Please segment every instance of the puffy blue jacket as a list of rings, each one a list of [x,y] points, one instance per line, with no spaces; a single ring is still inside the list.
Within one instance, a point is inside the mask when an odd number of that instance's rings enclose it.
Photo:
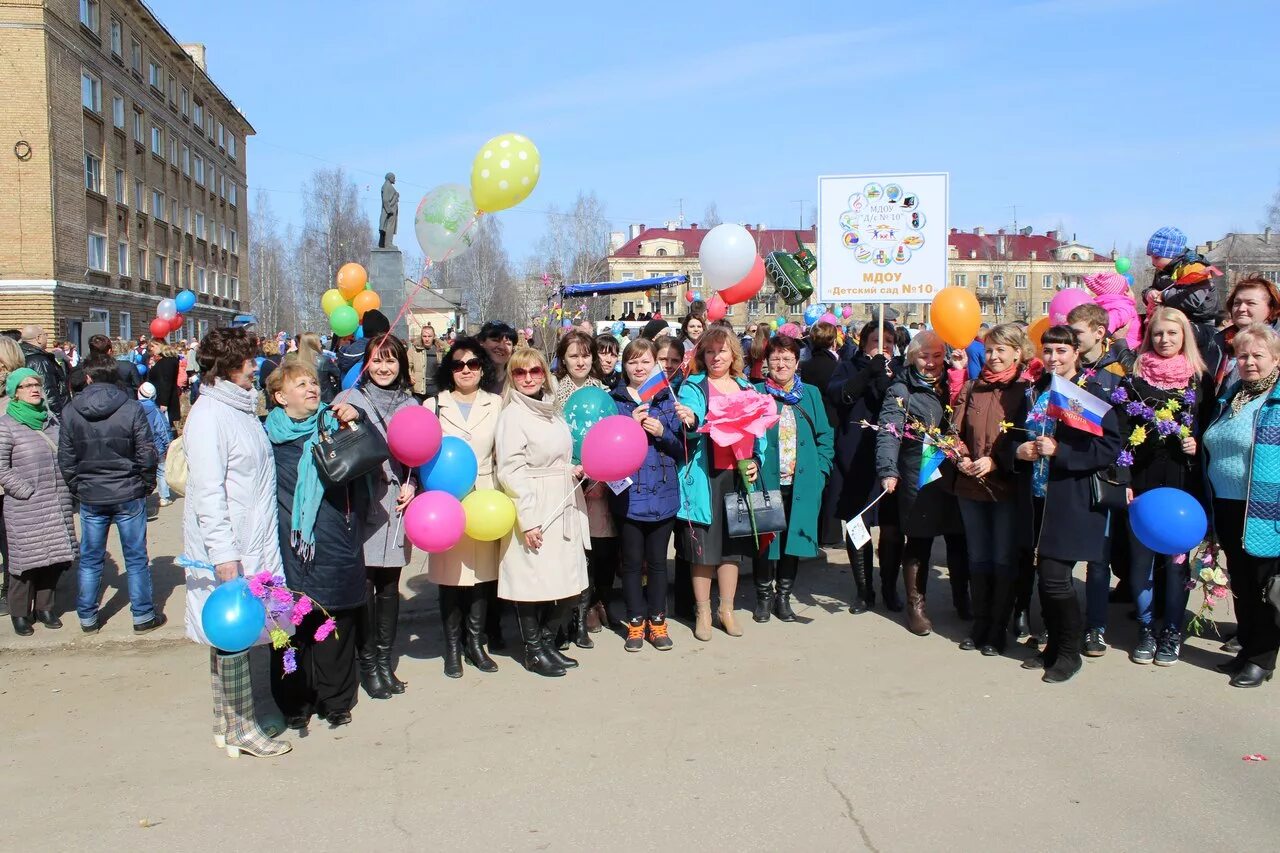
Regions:
[[[172,434],[170,424],[166,415],[160,411],[156,403],[149,399],[140,399],[139,402],[146,416],[152,434],[153,442],[159,461],[163,462],[168,448],[172,439]]]
[[[686,462],[683,428],[676,414],[674,398],[669,391],[663,391],[649,403],[649,415],[661,421],[665,430],[659,438],[646,433],[649,445],[644,461],[638,473],[632,476],[633,484],[619,495],[612,496],[612,506],[616,515],[636,521],[658,521],[673,518],[679,507],[679,480],[677,466]],[[631,396],[624,385],[613,389],[611,393],[620,414],[631,417],[639,404]]]

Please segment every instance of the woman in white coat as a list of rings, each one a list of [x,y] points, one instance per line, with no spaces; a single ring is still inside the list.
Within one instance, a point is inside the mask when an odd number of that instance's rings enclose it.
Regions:
[[[529,671],[546,676],[562,676],[578,663],[557,650],[555,636],[566,624],[572,607],[589,582],[584,549],[590,545],[585,501],[578,487],[582,468],[572,463],[572,439],[567,423],[556,414],[548,367],[541,353],[528,347],[515,351],[508,363],[508,402],[498,420],[496,439],[497,477],[502,488],[514,499],[518,520],[510,536],[502,544],[497,594],[514,603],[524,647],[524,664]]]
[[[202,383],[200,396],[190,410],[182,438],[188,464],[183,532],[185,553],[179,561],[187,571],[187,636],[205,643],[200,614],[209,590],[223,582],[265,570],[284,579],[277,530],[277,483],[271,448],[256,414],[257,393],[253,384],[258,343],[242,329],[214,329],[198,345]],[[255,714],[248,652],[229,653],[210,648],[210,666],[214,707],[214,743],[236,758],[242,752],[262,758],[290,752],[290,743],[274,739],[259,726]]]
[[[428,579],[439,586],[439,604],[444,633],[444,674],[455,679],[463,675],[462,659],[486,674],[499,669],[484,648],[487,613],[490,601],[497,596],[499,542],[480,542],[464,536],[453,549],[428,556]],[[444,435],[463,438],[478,459],[475,489],[494,489],[495,435],[504,399],[483,389],[497,370],[484,347],[472,337],[463,337],[456,341],[442,360],[435,378],[438,395],[423,403],[438,416]]]

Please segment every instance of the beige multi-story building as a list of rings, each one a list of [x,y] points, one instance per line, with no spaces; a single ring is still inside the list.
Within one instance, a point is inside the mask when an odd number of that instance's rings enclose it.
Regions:
[[[191,337],[230,321],[249,304],[245,140],[255,130],[207,74],[204,45],[180,44],[143,3],[136,0],[8,0],[0,5],[0,55],[4,60],[3,96],[0,105],[0,289],[1,327],[41,324],[55,337],[82,344],[95,332],[123,338],[147,333],[159,300],[187,287],[196,292],[199,301],[178,336]]]

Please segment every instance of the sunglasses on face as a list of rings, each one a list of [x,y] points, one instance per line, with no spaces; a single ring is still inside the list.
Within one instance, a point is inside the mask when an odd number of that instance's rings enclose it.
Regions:
[[[481,369],[482,363],[480,359],[474,357],[466,360],[453,360],[450,365],[452,372],[460,372],[465,370],[478,371]]]
[[[516,368],[512,370],[512,374],[513,378],[518,380],[526,378],[535,379],[540,379],[545,375],[541,366],[534,366],[529,368]]]

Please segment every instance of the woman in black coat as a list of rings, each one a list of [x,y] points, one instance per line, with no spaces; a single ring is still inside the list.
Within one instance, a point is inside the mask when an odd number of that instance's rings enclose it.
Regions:
[[[834,413],[830,421],[835,429],[835,461],[829,477],[824,514],[829,512],[838,519],[851,519],[865,507],[880,490],[875,465],[876,444],[874,431],[861,424],[878,424],[880,411],[894,374],[901,371],[902,360],[895,358],[888,362],[881,349],[879,324],[873,321],[862,327],[858,348],[851,359],[839,361],[825,389],[825,399]],[[890,611],[901,611],[903,606],[896,590],[903,542],[898,527],[895,501],[882,502],[862,516],[867,527],[880,526],[881,583],[885,604]],[[845,535],[845,543],[855,584],[855,594],[850,606],[850,613],[858,614],[874,608],[876,599],[873,580],[873,550],[870,542],[857,550]],[[892,336],[892,326],[885,333]]]
[[[156,387],[155,403],[167,414],[171,426],[176,428],[181,419],[181,393],[178,383],[179,360],[177,350],[171,345],[160,342],[160,347],[153,347],[153,352],[156,356],[146,378]]]
[[[349,723],[357,692],[356,625],[366,599],[366,574],[363,555],[363,539],[355,491],[365,487],[359,480],[345,486],[329,486],[320,477],[310,455],[322,421],[331,429],[336,422],[349,423],[359,418],[358,410],[346,403],[331,407],[321,405],[319,380],[311,363],[288,360],[271,374],[267,391],[278,404],[265,421],[277,471],[280,549],[288,588],[306,594],[317,605],[298,627],[293,640],[297,668],[287,675],[285,651],[272,649],[271,691],[290,728],[305,729],[313,712],[335,727]]]
[[[812,327],[810,335],[810,348],[811,356],[799,365],[798,375],[803,383],[816,389],[822,394],[828,423],[833,424],[837,415],[834,404],[828,399],[825,392],[838,365],[838,357],[835,347],[839,329],[831,323],[819,322]],[[820,511],[818,532],[820,545],[824,547],[837,547],[846,538],[834,511],[835,493],[829,480],[824,489]]]
[[[1111,524],[1110,509],[1094,506],[1091,481],[1093,474],[1106,471],[1106,480],[1116,481],[1124,472],[1113,467],[1123,446],[1120,417],[1110,408],[1102,420],[1102,436],[1050,419],[1046,413],[1051,379],[1056,375],[1083,386],[1085,391],[1105,401],[1107,393],[1092,379],[1080,383],[1079,347],[1075,332],[1068,326],[1054,326],[1042,335],[1044,374],[1028,391],[1028,415],[1021,441],[1014,448],[1015,460],[1008,460],[1019,475],[1019,531],[1036,560],[1042,613],[1049,639],[1042,653],[1022,664],[1024,669],[1044,669],[1043,682],[1057,683],[1069,680],[1080,670],[1084,620],[1074,588],[1073,568],[1079,562],[1107,560]]]

